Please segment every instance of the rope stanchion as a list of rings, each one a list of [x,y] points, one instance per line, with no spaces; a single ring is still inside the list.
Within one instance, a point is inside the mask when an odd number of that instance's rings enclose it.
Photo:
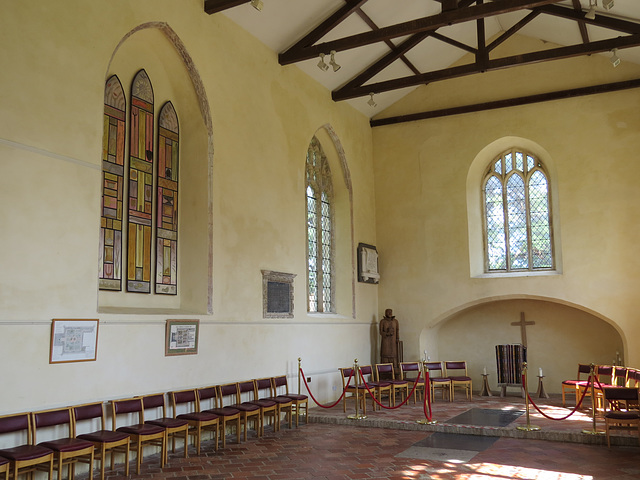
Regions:
[[[417,384],[417,379],[413,387],[404,400],[399,404],[392,407],[383,405],[380,401],[377,400],[374,393],[370,390],[369,386],[360,371],[360,378],[362,381],[364,386],[367,391],[372,397],[373,401],[379,406],[384,409],[388,409],[392,410],[400,407],[407,403],[408,400],[414,392],[416,388]],[[418,379],[420,378],[418,375]]]
[[[523,362],[522,379],[525,393],[526,419],[526,425],[522,426],[517,426],[515,429],[525,431],[538,431],[542,429],[539,426],[531,425],[530,420],[530,414],[529,399],[527,379],[527,362]]]
[[[352,419],[359,420],[367,418],[365,413],[361,414],[358,412],[359,402],[359,398],[358,394],[360,389],[358,382],[358,377],[361,376],[360,368],[358,364],[358,360],[357,357],[354,361],[354,368],[353,370],[355,374],[355,414],[347,416],[348,419]],[[363,400],[363,405],[366,410],[366,404]]]
[[[606,433],[601,430],[597,430],[596,425],[596,408],[595,383],[597,382],[600,389],[604,392],[598,378],[596,377],[595,372],[595,365],[591,362],[590,369],[590,378],[594,379],[590,383],[591,396],[592,404],[592,430],[583,429],[582,433],[592,435],[603,435]]]
[[[322,408],[328,409],[332,408],[338,404],[343,398],[346,392],[347,388],[348,388],[353,377],[354,374],[353,370],[347,382],[347,384],[337,401],[330,405],[324,405],[317,401],[310,389],[303,371],[301,367],[298,373],[302,375],[302,379],[308,392],[311,398],[315,403],[318,406]]]
[[[422,369],[424,372],[424,391],[423,410],[425,415],[425,419],[419,420],[415,423],[426,425],[432,425],[438,422],[432,418],[431,401],[431,393],[429,372],[426,367],[425,363],[422,363]]]
[[[552,417],[544,413],[535,403],[530,397],[528,392],[529,400],[536,410],[544,417],[548,419],[556,421],[560,421],[565,420],[572,416],[580,407],[583,401],[586,396],[586,387],[581,396],[579,401],[569,414],[563,417],[558,418]],[[590,375],[587,381],[587,387],[592,380]]]

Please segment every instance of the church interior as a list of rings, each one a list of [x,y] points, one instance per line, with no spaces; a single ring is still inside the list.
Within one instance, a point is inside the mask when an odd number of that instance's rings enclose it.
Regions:
[[[2,206],[0,361],[6,368],[0,395],[0,416],[281,375],[297,393],[301,365],[310,391],[319,402],[333,403],[343,390],[339,368],[380,361],[379,323],[386,309],[394,310],[403,361],[465,361],[476,391],[486,373],[493,393],[498,391],[496,345],[526,344],[529,370],[544,376],[546,391],[557,398],[564,380],[574,378],[579,364],[640,366],[640,257],[634,257],[640,232],[640,161],[640,5],[634,0],[357,0],[114,0],[107,2],[61,0],[54,2],[3,2],[0,18],[0,150]],[[85,321],[93,336],[61,341],[53,324],[72,326]],[[512,221],[514,190],[509,179],[522,179],[522,216]],[[498,209],[490,198],[493,179],[505,193]],[[542,177],[543,196],[534,202],[534,182]],[[181,325],[191,326],[186,339],[176,337]],[[0,449],[16,439],[0,435]]]

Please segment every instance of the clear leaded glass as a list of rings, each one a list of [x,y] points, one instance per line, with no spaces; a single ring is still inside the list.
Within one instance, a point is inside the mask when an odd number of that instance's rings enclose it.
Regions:
[[[486,263],[487,271],[515,271],[545,269],[553,269],[552,235],[548,179],[543,166],[531,154],[513,149],[506,152],[492,162],[489,172],[484,184],[484,204]]]
[[[310,143],[307,155],[306,171],[307,185],[307,226],[308,244],[307,248],[308,266],[308,311],[313,312],[335,312],[333,291],[334,287],[333,276],[333,250],[332,191],[331,173],[327,159],[318,140],[314,137]]]

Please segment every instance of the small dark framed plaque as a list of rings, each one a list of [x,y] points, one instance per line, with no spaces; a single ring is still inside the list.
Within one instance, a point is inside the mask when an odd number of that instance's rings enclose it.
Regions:
[[[296,275],[266,270],[262,270],[263,288],[263,318],[293,318],[294,298],[294,294],[293,281]]]
[[[376,247],[372,245],[361,243],[359,243],[357,255],[358,267],[358,281],[364,283],[378,284],[379,282],[380,276],[378,268],[378,253]]]

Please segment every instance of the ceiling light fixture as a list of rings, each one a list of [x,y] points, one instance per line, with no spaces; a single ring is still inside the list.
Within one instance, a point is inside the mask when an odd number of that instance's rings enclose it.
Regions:
[[[612,55],[609,60],[614,68],[616,67],[620,64],[621,60],[617,55],[617,48],[616,50],[615,48],[611,51]]]
[[[594,20],[596,15],[597,0],[589,0],[589,9],[587,13],[585,15],[584,19]]]
[[[604,9],[606,10],[610,10],[614,5],[614,0],[603,0],[602,4]]]
[[[324,53],[320,53],[319,55],[320,59],[317,65],[318,68],[323,71],[327,71],[329,68],[329,66],[325,63],[324,59],[325,55]]]
[[[329,64],[333,67],[333,71],[336,72],[342,67],[335,61],[335,57],[336,51],[334,50],[333,49],[330,53],[330,60]]]
[[[263,1],[261,0],[251,0],[250,2],[251,4],[256,10],[261,11],[262,11],[263,7]]]
[[[377,103],[375,102],[373,98],[374,94],[372,91],[369,95],[370,95],[370,99],[367,101],[368,105],[369,105],[374,108],[377,107]]]

